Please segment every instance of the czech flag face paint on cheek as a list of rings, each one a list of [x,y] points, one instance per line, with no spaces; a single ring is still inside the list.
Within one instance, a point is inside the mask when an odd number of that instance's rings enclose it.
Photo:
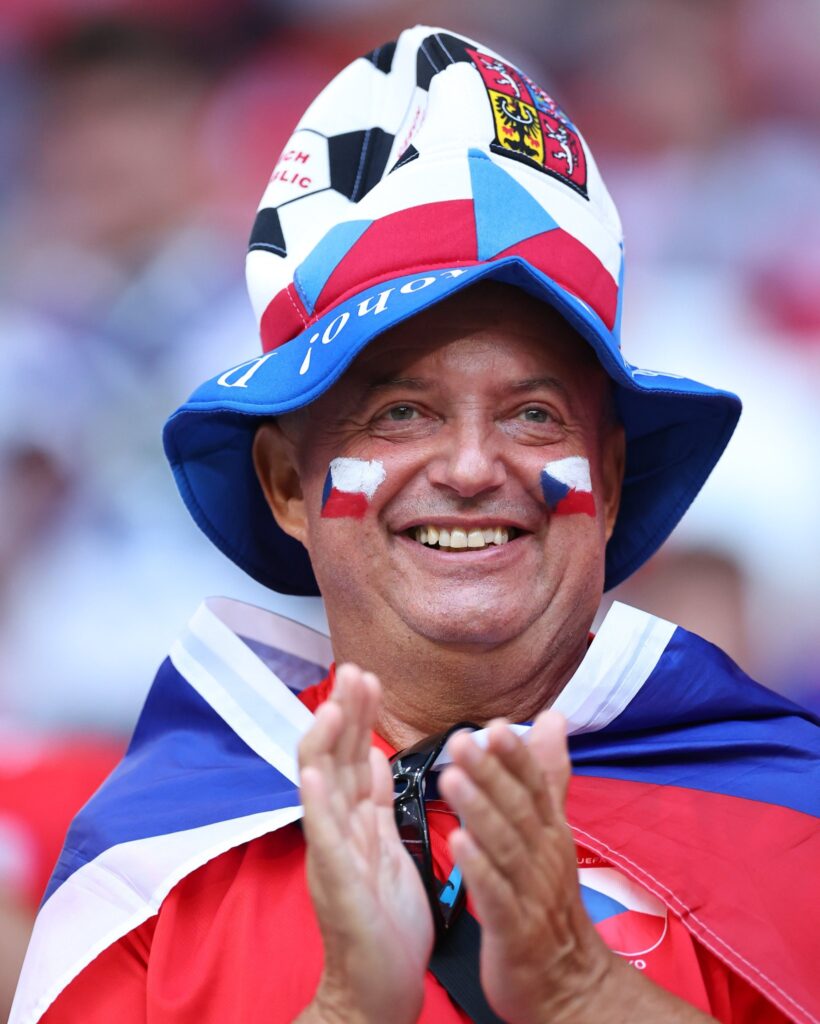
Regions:
[[[588,459],[578,456],[573,456],[547,463],[542,470],[540,478],[542,491],[547,505],[554,515],[584,514],[594,517],[596,513],[595,503],[592,491]]]
[[[323,490],[321,514],[323,518],[363,518],[377,489],[387,476],[382,462],[378,460],[369,461],[352,458],[337,458],[331,461]]]

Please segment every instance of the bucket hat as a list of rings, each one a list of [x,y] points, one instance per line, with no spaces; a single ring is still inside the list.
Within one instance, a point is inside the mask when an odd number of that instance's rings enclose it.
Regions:
[[[302,118],[276,164],[257,213],[247,256],[247,283],[260,328],[262,351],[203,384],[167,421],[163,443],[183,500],[197,524],[226,555],[261,583],[283,593],[307,595],[319,593],[306,550],[277,527],[263,496],[252,463],[252,442],[260,420],[302,408],[330,388],[367,344],[395,325],[482,279],[512,284],[556,309],[591,347],[614,384],[615,404],[626,433],[626,466],[620,510],[606,553],[606,588],[614,586],[638,568],[665,540],[702,486],[730,438],[741,410],[738,397],[680,376],[631,366],[620,351],[620,329],[624,259],[620,220],[583,136],[551,96],[510,62],[479,43],[440,29],[418,26],[349,65],[319,94]]]

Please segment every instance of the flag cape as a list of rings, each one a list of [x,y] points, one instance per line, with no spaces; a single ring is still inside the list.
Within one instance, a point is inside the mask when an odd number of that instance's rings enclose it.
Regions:
[[[817,722],[795,705],[751,681],[719,649],[674,624],[616,603],[554,706],[567,717],[574,771],[567,813],[576,838],[659,899],[707,947],[797,1023],[815,1024],[820,1014],[814,976],[820,956],[803,913],[817,902],[817,828],[820,794]],[[123,761],[75,819],[41,907],[13,1006],[9,1024],[35,1024],[63,988],[101,952],[154,914],[174,885],[209,859],[300,818],[295,747],[314,716],[293,694],[324,676],[332,656],[328,639],[307,628],[237,602],[214,598],[202,605],[160,668]]]

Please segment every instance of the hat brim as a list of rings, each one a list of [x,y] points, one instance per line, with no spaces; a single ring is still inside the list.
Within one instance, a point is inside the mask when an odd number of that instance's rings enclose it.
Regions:
[[[333,385],[363,348],[386,330],[478,281],[492,279],[514,285],[556,309],[592,347],[615,386],[615,403],[626,432],[626,465],[620,509],[606,552],[605,590],[614,587],[638,568],[667,538],[701,488],[731,437],[742,407],[736,395],[681,377],[632,367],[620,354],[617,338],[590,307],[518,256],[448,269],[439,268],[378,282],[337,304],[288,343],[206,382],[168,419],[162,440],[180,493],[194,520],[214,544],[257,581],[281,593],[313,596],[319,592],[306,549],[278,528],[266,503],[252,463],[252,443],[260,420],[295,410],[313,401]]]

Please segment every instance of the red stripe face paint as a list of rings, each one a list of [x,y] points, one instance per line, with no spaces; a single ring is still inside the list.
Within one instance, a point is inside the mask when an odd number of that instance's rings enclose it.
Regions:
[[[363,518],[377,489],[387,476],[382,462],[378,460],[364,460],[353,458],[338,458],[331,461],[324,485],[321,514],[323,518]]]

